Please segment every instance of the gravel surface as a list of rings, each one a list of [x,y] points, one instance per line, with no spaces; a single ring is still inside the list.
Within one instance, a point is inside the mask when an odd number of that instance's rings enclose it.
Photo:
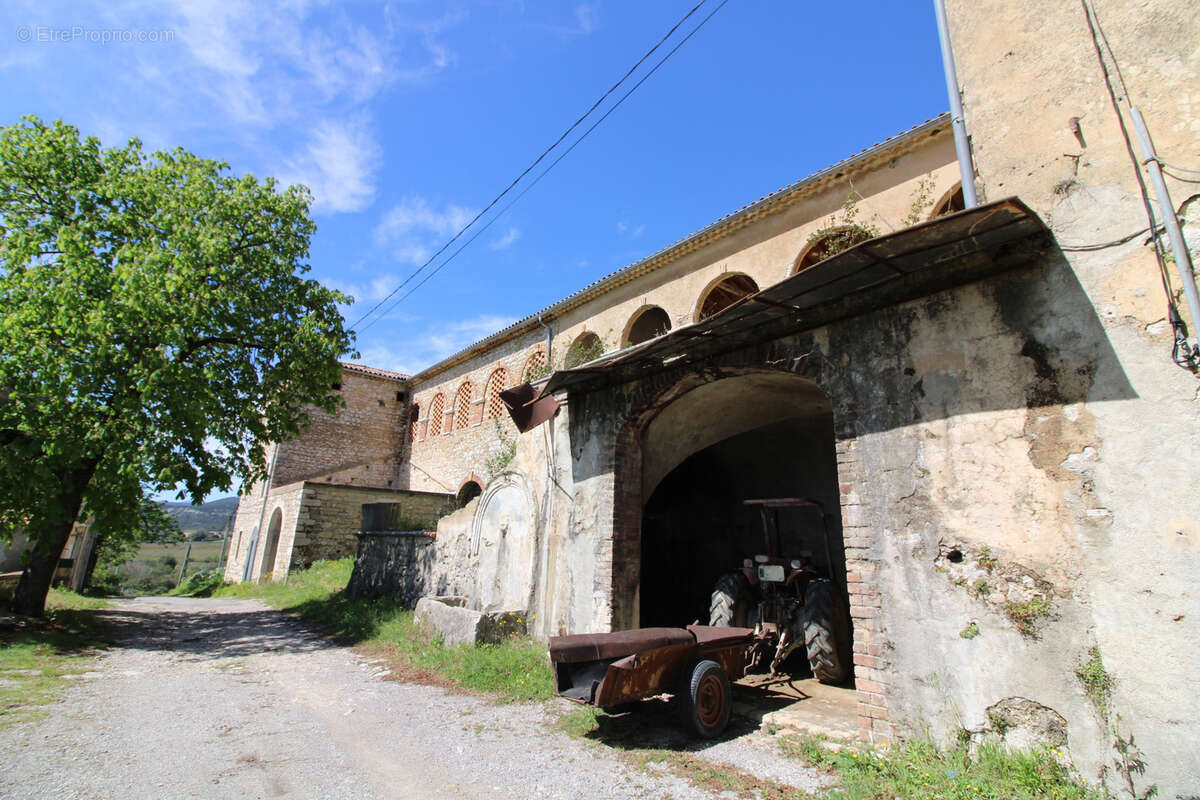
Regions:
[[[118,601],[105,614],[114,625],[116,644],[50,708],[46,718],[0,730],[0,797],[135,800],[139,798],[472,798],[673,798],[733,797],[700,790],[663,767],[637,768],[620,748],[557,733],[554,723],[567,701],[508,706],[431,687],[388,680],[386,666],[346,648],[332,645],[293,620],[257,602],[231,599],[138,598]],[[820,787],[820,777],[780,755],[768,737],[743,720],[724,741],[693,749],[693,754],[810,791]],[[644,737],[624,738],[624,747],[687,746],[652,706],[615,722],[647,733]]]

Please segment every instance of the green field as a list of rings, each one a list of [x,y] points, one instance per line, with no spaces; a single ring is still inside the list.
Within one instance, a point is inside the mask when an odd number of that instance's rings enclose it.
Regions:
[[[136,559],[151,559],[166,556],[174,557],[181,564],[187,549],[187,543],[158,544],[150,543],[140,544]],[[219,559],[224,542],[217,540],[192,543],[191,555],[189,559],[189,573],[191,570],[191,562],[198,560],[211,561],[214,566]]]
[[[146,543],[140,545],[136,556],[120,565],[105,587],[107,591],[120,594],[161,594],[175,587],[180,578],[180,570],[189,547],[187,543],[158,544]],[[215,568],[219,565],[224,542],[220,540],[193,542],[182,579],[197,573]]]

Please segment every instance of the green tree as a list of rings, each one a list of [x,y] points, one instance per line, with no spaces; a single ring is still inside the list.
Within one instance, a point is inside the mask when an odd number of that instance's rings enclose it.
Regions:
[[[213,490],[229,488],[235,475],[249,485],[266,474],[264,452],[254,443],[294,437],[306,420],[306,405],[336,412],[340,402],[330,388],[340,379],[339,356],[349,351],[352,338],[335,306],[345,297],[303,276],[311,232],[308,189],[231,175],[226,164],[200,158],[181,149],[147,155],[136,138],[123,147],[105,148],[68,125],[29,118],[0,130],[0,532],[25,531],[33,546],[12,604],[16,613],[40,615],[58,556],[83,507],[102,531],[129,528],[146,489],[165,490],[181,484],[194,503]]]
[[[98,533],[92,560],[88,567],[88,574],[84,585],[91,585],[94,572],[108,575],[137,554],[139,545],[144,542],[169,544],[185,542],[186,538],[174,517],[165,511],[162,505],[148,497],[143,497],[134,514],[129,515],[124,527],[103,530]]]

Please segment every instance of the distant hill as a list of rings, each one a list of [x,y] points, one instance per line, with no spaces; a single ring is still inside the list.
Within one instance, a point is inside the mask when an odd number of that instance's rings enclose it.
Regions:
[[[198,531],[221,531],[225,529],[231,516],[236,513],[239,501],[239,497],[229,497],[215,500],[196,506],[183,502],[165,502],[161,504],[165,511],[176,519],[181,530],[185,532]]]

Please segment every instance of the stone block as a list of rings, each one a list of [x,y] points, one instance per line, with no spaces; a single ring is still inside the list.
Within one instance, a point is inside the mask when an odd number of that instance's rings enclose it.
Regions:
[[[440,635],[444,644],[449,647],[464,644],[496,643],[515,635],[524,635],[527,630],[526,624],[527,614],[523,611],[483,612],[465,608],[465,598],[428,596],[419,599],[416,606],[415,620],[418,625],[426,626]]]

